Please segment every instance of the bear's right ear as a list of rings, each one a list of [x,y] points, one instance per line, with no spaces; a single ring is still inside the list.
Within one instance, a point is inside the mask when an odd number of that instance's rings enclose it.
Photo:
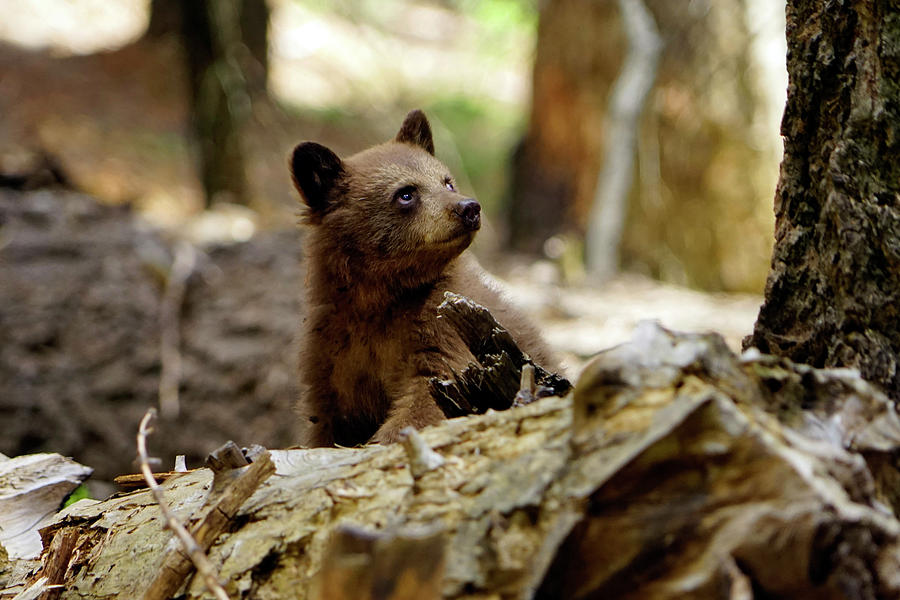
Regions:
[[[311,210],[316,211],[323,211],[328,207],[330,193],[336,184],[344,174],[343,163],[337,155],[326,147],[314,142],[307,142],[297,145],[291,156],[290,167],[292,178],[295,186]]]

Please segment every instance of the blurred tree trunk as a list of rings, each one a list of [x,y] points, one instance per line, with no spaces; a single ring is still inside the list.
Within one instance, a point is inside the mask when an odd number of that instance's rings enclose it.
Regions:
[[[240,31],[243,47],[248,52],[242,62],[243,70],[250,86],[251,92],[255,94],[266,91],[269,67],[268,54],[268,26],[270,14],[269,7],[266,0],[240,0]]]
[[[207,206],[219,200],[243,203],[249,201],[241,136],[241,128],[250,111],[250,103],[252,95],[265,92],[268,70],[267,50],[269,10],[265,0],[152,0],[151,16],[147,34],[153,38],[175,30],[181,38],[188,68],[191,97],[191,119],[198,150],[198,159]]]
[[[779,85],[763,77],[762,66],[752,54],[753,39],[761,33],[748,17],[749,0],[679,3],[666,0],[647,0],[665,42],[658,80],[645,115],[639,140],[638,183],[633,190],[621,252],[623,266],[665,280],[704,289],[759,292],[763,289],[771,248],[771,200],[775,187],[781,142],[770,128],[775,123],[771,113],[782,109],[768,104],[766,86]],[[753,0],[753,4],[766,4],[771,0]]]
[[[181,6],[184,0],[151,0],[150,7],[150,16],[146,36],[153,38],[160,37],[175,32],[180,31],[182,19],[181,12]]]
[[[616,274],[619,262],[619,250],[624,228],[629,191],[632,187],[640,121],[647,97],[654,84],[661,47],[661,42],[655,22],[642,0],[619,0],[618,4],[628,40],[628,47],[621,71],[611,93],[605,125],[607,132],[607,149],[597,182],[595,195],[585,238],[585,260],[589,272],[597,283],[602,283]]]
[[[790,0],[787,11],[789,94],[782,129],[786,147],[775,201],[776,243],[765,298],[753,335],[745,342],[766,351],[817,366],[857,367],[866,379],[881,384],[894,399],[900,399],[900,142],[900,7],[896,3],[832,4],[827,12],[809,3]]]
[[[532,104],[529,128],[514,158],[513,177],[509,210],[510,243],[516,249],[537,253],[545,240],[555,234],[580,229],[590,209],[601,158],[606,98],[619,67],[623,51],[622,36],[616,17],[617,11],[614,0],[600,0],[588,3],[578,0],[549,0],[541,3],[533,78]]]
[[[760,71],[749,55],[752,38],[745,1],[674,3],[667,0],[646,0],[664,44],[655,88],[650,95],[639,133],[635,184],[630,188],[625,229],[620,249],[623,266],[665,280],[710,289],[761,290],[765,277],[770,248],[767,238],[772,225],[769,207],[778,157],[777,137],[767,135]],[[530,126],[515,157],[509,216],[511,245],[519,250],[538,251],[546,238],[557,233],[584,235],[604,154],[622,149],[606,147],[609,133],[603,129],[612,85],[621,72],[626,42],[616,1],[604,0],[586,4],[575,0],[550,0],[541,7],[534,75]]]
[[[239,66],[237,46],[241,43],[238,9],[238,0],[183,1],[183,39],[188,63],[191,94],[191,116],[198,146],[201,175],[207,207],[217,201],[244,203],[247,199],[247,186],[240,132],[241,126],[249,110],[249,98],[246,79]]]

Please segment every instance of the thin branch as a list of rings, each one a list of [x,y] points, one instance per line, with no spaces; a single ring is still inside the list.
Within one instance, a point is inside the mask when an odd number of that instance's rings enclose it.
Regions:
[[[176,247],[174,260],[168,276],[160,310],[160,352],[161,368],[159,386],[159,406],[161,414],[166,418],[176,418],[180,412],[179,389],[182,373],[182,364],[180,348],[180,315],[188,279],[194,268],[196,260],[196,251],[189,242],[182,241]]]
[[[150,407],[141,421],[137,438],[137,444],[142,473],[160,509],[165,521],[165,527],[174,532],[182,548],[201,575],[208,590],[219,600],[229,600],[228,596],[220,584],[213,566],[200,546],[187,530],[167,507],[161,487],[157,484],[149,465],[149,459],[146,448],[146,438],[152,431],[151,422],[156,416],[156,410]],[[144,600],[156,599],[155,586],[151,586],[144,596]]]
[[[653,17],[642,0],[619,0],[620,11],[628,42],[628,48],[621,72],[612,91],[606,121],[607,134],[605,158],[598,177],[595,196],[586,238],[586,260],[590,276],[597,281],[606,280],[616,273],[618,266],[619,247],[624,226],[628,195],[632,185],[634,160],[636,152],[639,123],[647,97],[654,84],[662,44]]]

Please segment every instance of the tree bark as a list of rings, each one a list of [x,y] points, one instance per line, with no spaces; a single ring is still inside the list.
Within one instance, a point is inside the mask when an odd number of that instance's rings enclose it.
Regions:
[[[789,90],[782,130],[785,142],[785,154],[775,201],[776,227],[774,252],[763,305],[753,335],[744,342],[764,351],[818,366],[857,367],[866,379],[879,384],[895,399],[900,399],[900,185],[900,9],[894,2],[819,4],[790,0],[787,9]]]

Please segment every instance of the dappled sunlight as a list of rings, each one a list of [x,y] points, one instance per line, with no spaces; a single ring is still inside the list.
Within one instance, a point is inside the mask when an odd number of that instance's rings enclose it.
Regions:
[[[87,54],[115,49],[136,40],[145,31],[148,21],[148,0],[0,0],[0,40],[30,49],[48,49],[58,56],[73,54]]]
[[[532,40],[528,29],[510,27],[501,46],[492,51],[502,54],[502,60],[492,59],[484,45],[485,26],[464,14],[425,2],[397,2],[380,4],[377,11],[355,13],[348,3],[338,3],[338,10],[316,10],[294,0],[280,0],[273,5],[271,42],[272,56],[271,90],[284,100],[301,105],[320,106],[338,105],[377,110],[380,105],[390,105],[405,96],[427,99],[457,94],[484,98],[512,105],[520,110],[528,100],[528,64]]]

